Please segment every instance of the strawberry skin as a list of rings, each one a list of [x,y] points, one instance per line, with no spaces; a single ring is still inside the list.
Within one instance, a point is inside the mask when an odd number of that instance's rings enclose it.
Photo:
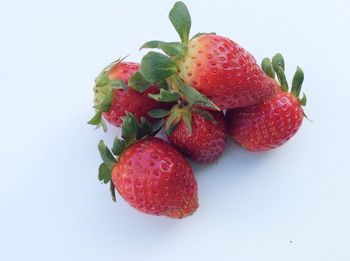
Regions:
[[[192,134],[190,134],[188,129],[185,124],[183,118],[175,130],[168,138],[172,145],[178,149],[183,154],[192,160],[199,163],[207,163],[212,162],[220,158],[224,151],[226,143],[227,131],[226,129],[224,116],[222,112],[210,112],[214,119],[215,120],[206,119],[198,113],[192,111]]]
[[[193,38],[188,44],[188,49],[184,58],[177,63],[177,71],[180,78],[206,96],[223,110],[247,106],[259,103],[273,97],[276,93],[278,89],[276,82],[269,78],[257,64],[253,56],[237,44],[231,40],[221,36],[209,34],[206,34]]]
[[[226,115],[229,131],[232,136],[234,141],[247,150],[256,152],[269,150],[280,146],[289,140],[298,130],[302,123],[304,115],[298,99],[291,93],[281,91],[273,98],[260,104],[248,107],[229,110]]]
[[[198,207],[197,188],[196,180],[191,167],[182,155],[173,147],[164,141],[158,138],[151,137],[140,140],[133,144],[124,151],[115,165],[112,171],[112,180],[115,187],[122,197],[133,207],[142,212],[154,215],[161,215],[173,218],[182,218],[193,214]]]
[[[155,94],[160,92],[154,85],[142,93],[140,93],[129,86],[127,89],[128,90],[120,89],[113,90],[113,96],[111,106],[108,112],[104,112],[103,117],[111,124],[120,127],[122,123],[122,118],[126,112],[131,112],[139,121],[141,117],[145,117],[151,120],[146,113],[150,110],[160,107],[160,104],[156,101],[148,97],[149,93]],[[120,62],[110,69],[108,76],[110,80],[123,80],[127,85],[130,78],[139,68],[139,64],[130,62]],[[103,90],[99,90],[98,88],[95,88],[95,104],[100,98],[101,100],[104,96]]]

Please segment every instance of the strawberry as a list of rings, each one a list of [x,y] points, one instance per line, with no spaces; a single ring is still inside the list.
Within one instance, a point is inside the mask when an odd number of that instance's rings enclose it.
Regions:
[[[111,190],[114,198],[114,187],[118,191],[121,196],[134,208],[144,213],[155,215],[160,215],[175,218],[182,218],[190,215],[194,213],[198,207],[197,188],[196,180],[191,167],[182,155],[174,148],[169,144],[158,138],[148,136],[154,134],[162,125],[158,124],[153,130],[151,124],[142,117],[140,125],[132,114],[127,113],[122,126],[122,139],[116,138],[111,152],[104,144],[102,140],[99,144],[99,149],[104,163],[101,164],[99,170],[99,179],[105,183],[111,182]],[[112,152],[118,157],[117,161],[112,154]]]
[[[209,99],[218,107],[222,110],[253,105],[273,97],[276,94],[279,87],[277,83],[268,77],[256,62],[253,56],[233,41],[225,37],[213,34],[197,34],[189,41],[189,35],[191,24],[191,20],[190,15],[185,5],[181,2],[177,2],[169,13],[169,17],[180,37],[182,42],[174,42],[152,41],[146,43],[140,48],[157,48],[162,50],[166,55],[151,51],[143,57],[139,72],[148,82],[153,82],[166,79],[172,83],[181,81],[185,84],[191,86]],[[181,90],[182,84],[173,84],[175,88]]]
[[[166,116],[166,121],[165,128],[167,132],[167,136],[170,143],[184,155],[194,161],[200,163],[208,163],[217,160],[223,154],[226,143],[226,138],[227,134],[223,112],[209,112],[195,107],[191,107],[187,105],[180,104],[175,106],[169,111],[156,109],[149,112],[152,117],[158,118]]]
[[[284,72],[284,61],[282,55],[278,54],[273,57],[272,62],[267,58],[263,59],[262,67],[271,78],[275,78],[275,72],[281,85],[281,90],[271,99],[263,102],[259,104],[243,108],[237,108],[228,111],[226,116],[230,134],[232,135],[234,141],[244,148],[251,151],[263,151],[275,148],[280,146],[289,140],[297,132],[301,125],[305,115],[301,106],[306,106],[306,98],[305,93],[302,99],[299,99],[301,87],[304,77],[303,71],[298,67],[293,79],[292,87],[290,94],[288,91],[288,86]]]
[[[97,112],[93,119],[88,122],[93,125],[105,125],[102,120],[101,115],[108,122],[113,125],[120,127],[122,123],[122,117],[126,115],[126,112],[131,112],[139,121],[141,117],[148,117],[147,112],[152,109],[159,107],[159,102],[149,98],[147,94],[154,94],[160,91],[153,85],[148,85],[149,88],[143,92],[138,89],[133,86],[128,86],[130,78],[136,73],[139,67],[139,64],[130,62],[124,62],[121,60],[117,60],[105,68],[96,79],[96,83],[94,87],[94,91],[95,97],[94,101]]]

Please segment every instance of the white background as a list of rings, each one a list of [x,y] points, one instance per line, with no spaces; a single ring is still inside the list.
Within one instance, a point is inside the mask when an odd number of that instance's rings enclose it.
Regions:
[[[130,54],[128,60],[139,61],[141,57],[137,47],[149,39],[177,40],[177,36],[166,16],[175,1],[82,1],[0,0],[0,47],[1,107],[0,154],[1,175],[0,188],[0,260],[132,260],[237,260],[241,261],[270,260],[327,260],[350,261],[350,193],[349,88],[350,4],[347,0],[239,1],[187,1],[193,20],[192,33],[213,31],[231,38],[253,53],[258,61],[279,51],[286,59],[289,80],[299,64],[306,74],[303,90],[310,98],[306,110],[313,123],[306,121],[296,136],[283,147],[267,153],[249,153],[231,143],[219,163],[205,166],[194,166],[198,180],[200,209],[192,216],[181,221],[141,214],[130,207],[118,196],[116,205],[111,201],[108,188],[97,181],[97,168],[100,161],[96,146],[101,137],[111,143],[115,129],[106,135],[100,130],[95,131],[85,123],[92,115],[92,83],[99,70],[116,58]]]

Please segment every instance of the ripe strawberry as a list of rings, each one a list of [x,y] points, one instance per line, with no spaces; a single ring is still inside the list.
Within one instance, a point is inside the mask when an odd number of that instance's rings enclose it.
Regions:
[[[226,129],[224,116],[222,112],[208,112],[196,109],[181,108],[173,110],[178,115],[176,120],[172,124],[176,125],[173,132],[167,134],[168,138],[172,145],[176,147],[179,151],[192,160],[199,163],[207,163],[212,162],[220,158],[224,151],[226,143],[226,137],[227,133]],[[173,115],[171,114],[167,119],[171,121],[170,117]]]
[[[253,56],[236,43],[229,39],[221,36],[209,34],[205,34],[192,39],[188,44],[188,49],[186,55],[177,63],[177,71],[181,79],[205,95],[223,110],[232,108],[243,107],[258,103],[270,98],[276,93],[278,86],[275,81],[269,78],[258,65]]]
[[[169,13],[169,17],[180,37],[182,42],[173,42],[151,41],[144,44],[141,48],[157,48],[162,50],[168,56],[155,52],[150,52],[143,57],[139,71],[142,76],[149,82],[153,82],[166,79],[172,83],[180,80],[186,84],[191,86],[204,95],[222,110],[253,105],[273,97],[277,92],[279,86],[276,82],[269,78],[258,65],[253,56],[236,43],[229,39],[224,37],[212,34],[197,34],[189,41],[189,35],[191,24],[191,18],[185,5],[181,2],[177,2]],[[181,85],[174,84],[173,88],[181,90]]]
[[[173,218],[182,218],[190,215],[194,213],[198,207],[197,188],[196,180],[191,167],[182,155],[174,148],[169,144],[158,138],[146,136],[155,131],[150,128],[150,123],[143,119],[140,125],[130,113],[124,120],[122,128],[122,134],[123,140],[116,138],[112,151],[119,156],[117,162],[101,140],[99,147],[103,161],[99,169],[99,179],[107,183],[111,181],[112,193],[114,193],[114,186],[119,193],[131,206],[144,213],[155,215],[161,215]]]
[[[299,98],[301,87],[304,77],[302,70],[298,67],[294,77],[290,94],[288,91],[288,85],[284,73],[284,61],[281,55],[277,53],[272,60],[272,65],[269,59],[265,58],[262,65],[267,74],[274,78],[276,71],[282,89],[271,99],[263,102],[259,104],[248,107],[235,109],[227,111],[227,122],[229,127],[229,131],[232,136],[234,141],[246,149],[252,151],[262,151],[272,149],[282,145],[290,139],[297,132],[301,125],[304,117],[304,110],[300,107],[306,105],[306,98],[305,93],[302,99]]]
[[[142,93],[132,88],[129,83],[130,78],[136,73],[139,67],[139,64],[130,62],[124,62],[119,60],[114,62],[102,71],[96,80],[96,84],[94,87],[94,91],[95,97],[94,101],[97,112],[94,118],[88,123],[95,125],[101,124],[101,115],[111,124],[120,127],[122,123],[122,117],[128,112],[132,112],[139,121],[141,117],[147,117],[147,112],[152,109],[159,107],[159,102],[149,98],[147,94],[152,94],[159,93],[159,90],[152,84],[147,90]]]

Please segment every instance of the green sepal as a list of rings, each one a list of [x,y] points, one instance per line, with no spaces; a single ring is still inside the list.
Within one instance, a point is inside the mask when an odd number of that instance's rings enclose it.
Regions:
[[[157,118],[157,119],[166,117],[170,112],[169,110],[159,109],[153,109],[148,112],[148,116],[149,115],[153,118]]]
[[[125,81],[121,79],[118,79],[114,80],[110,80],[110,83],[109,84],[112,89],[120,89],[127,90],[127,86],[128,87],[125,82]]]
[[[181,93],[185,96],[185,100],[189,103],[193,105],[199,105],[213,109],[219,111],[220,109],[219,107],[205,96],[192,87],[182,82],[183,83],[178,86],[179,88]]]
[[[275,71],[277,71],[277,68],[280,66],[284,72],[285,68],[285,64],[283,56],[279,53],[278,53],[274,55],[272,59],[272,65]]]
[[[155,48],[160,49],[166,54],[172,57],[179,58],[184,57],[188,49],[187,46],[179,42],[167,42],[159,41],[153,40],[155,41],[150,41],[145,43],[140,49],[149,48]]]
[[[121,155],[121,154],[124,150],[126,146],[125,142],[123,141],[125,140],[119,139],[117,136],[114,140],[112,150],[113,154],[117,156]]]
[[[137,139],[140,139],[144,137],[153,132],[153,128],[152,124],[146,119],[147,118],[141,117],[140,126],[137,133]]]
[[[107,133],[107,125],[104,119],[102,118],[101,117],[100,125],[105,133],[106,131]],[[98,125],[97,127],[99,127]]]
[[[275,68],[274,69],[277,75],[277,77],[281,87],[280,87],[282,91],[287,92],[288,92],[288,84],[286,78],[286,77],[282,68],[282,67],[279,66]]]
[[[270,59],[268,58],[264,58],[262,61],[262,62],[261,66],[263,70],[270,78],[275,79],[275,73]]]
[[[176,124],[180,121],[181,117],[176,111],[175,107],[174,107],[171,112],[167,120],[166,119],[165,128],[167,132],[170,128],[172,126]]]
[[[298,66],[293,78],[291,92],[296,98],[299,98],[301,89],[304,79],[304,74],[301,68]]]
[[[167,80],[161,80],[157,82],[156,85],[158,89],[170,90],[168,89],[170,89],[168,84]]]
[[[102,183],[106,184],[111,181],[111,174],[112,172],[110,168],[104,163],[100,164],[98,171],[99,172],[98,177],[99,181],[104,182]]]
[[[178,101],[179,97],[180,98],[179,94],[173,91],[172,90],[168,91],[164,89],[160,89],[160,93],[158,94],[153,94],[149,93],[148,96],[153,99],[160,102],[173,102]]]
[[[215,32],[211,32],[209,33],[198,33],[194,35],[191,39],[191,40],[200,36],[205,35],[209,35],[207,34],[212,35],[216,35],[216,33]]]
[[[102,112],[100,111],[96,111],[96,114],[87,122],[88,124],[97,126],[100,125],[102,117]]]
[[[136,72],[135,74],[131,76],[128,83],[130,87],[139,92],[142,93],[148,89],[149,87],[153,84],[147,81],[146,81],[140,72]]]
[[[113,96],[113,92],[112,90],[107,94],[106,94],[102,102],[97,105],[94,106],[95,109],[100,111],[103,112],[108,112],[110,109],[112,102]]]
[[[198,109],[196,108],[192,108],[192,111],[197,113],[202,117],[207,120],[212,121],[214,121],[215,120],[211,113],[205,110]]]
[[[183,2],[176,2],[171,10],[169,14],[169,18],[174,27],[179,35],[182,42],[182,43],[186,44],[188,43],[191,26],[191,18],[188,10],[186,6]]]
[[[157,81],[166,79],[170,76],[176,73],[176,63],[167,56],[163,54],[151,51],[152,52],[147,53],[143,58],[140,66],[139,71],[145,79],[147,81],[151,83],[157,82]]]
[[[137,136],[138,128],[139,130],[140,126],[137,120],[133,114],[128,112],[127,111],[126,116],[123,117],[123,123],[121,128],[122,130],[122,137],[127,145],[128,145],[132,143],[136,140]]]
[[[113,169],[112,168],[116,162],[116,160],[111,152],[106,146],[102,140],[101,140],[98,145],[98,149],[100,153],[100,155],[103,161],[109,169]]]
[[[95,83],[96,87],[101,87],[107,85],[109,81],[109,79],[106,72],[105,72],[101,74],[96,78],[95,82],[97,83]]]
[[[167,129],[166,128],[166,133],[168,136],[172,135],[174,131],[175,131],[178,126],[180,122],[179,120],[178,122],[172,125]]]
[[[307,98],[304,92],[303,95],[302,99],[300,99],[300,105],[302,106],[306,106],[307,102]]]
[[[188,130],[190,135],[192,135],[192,114],[190,109],[187,115],[186,113],[182,118],[186,127]]]
[[[161,119],[160,119],[153,123],[153,127],[152,131],[153,135],[156,135],[163,126],[165,121],[163,118]]]

